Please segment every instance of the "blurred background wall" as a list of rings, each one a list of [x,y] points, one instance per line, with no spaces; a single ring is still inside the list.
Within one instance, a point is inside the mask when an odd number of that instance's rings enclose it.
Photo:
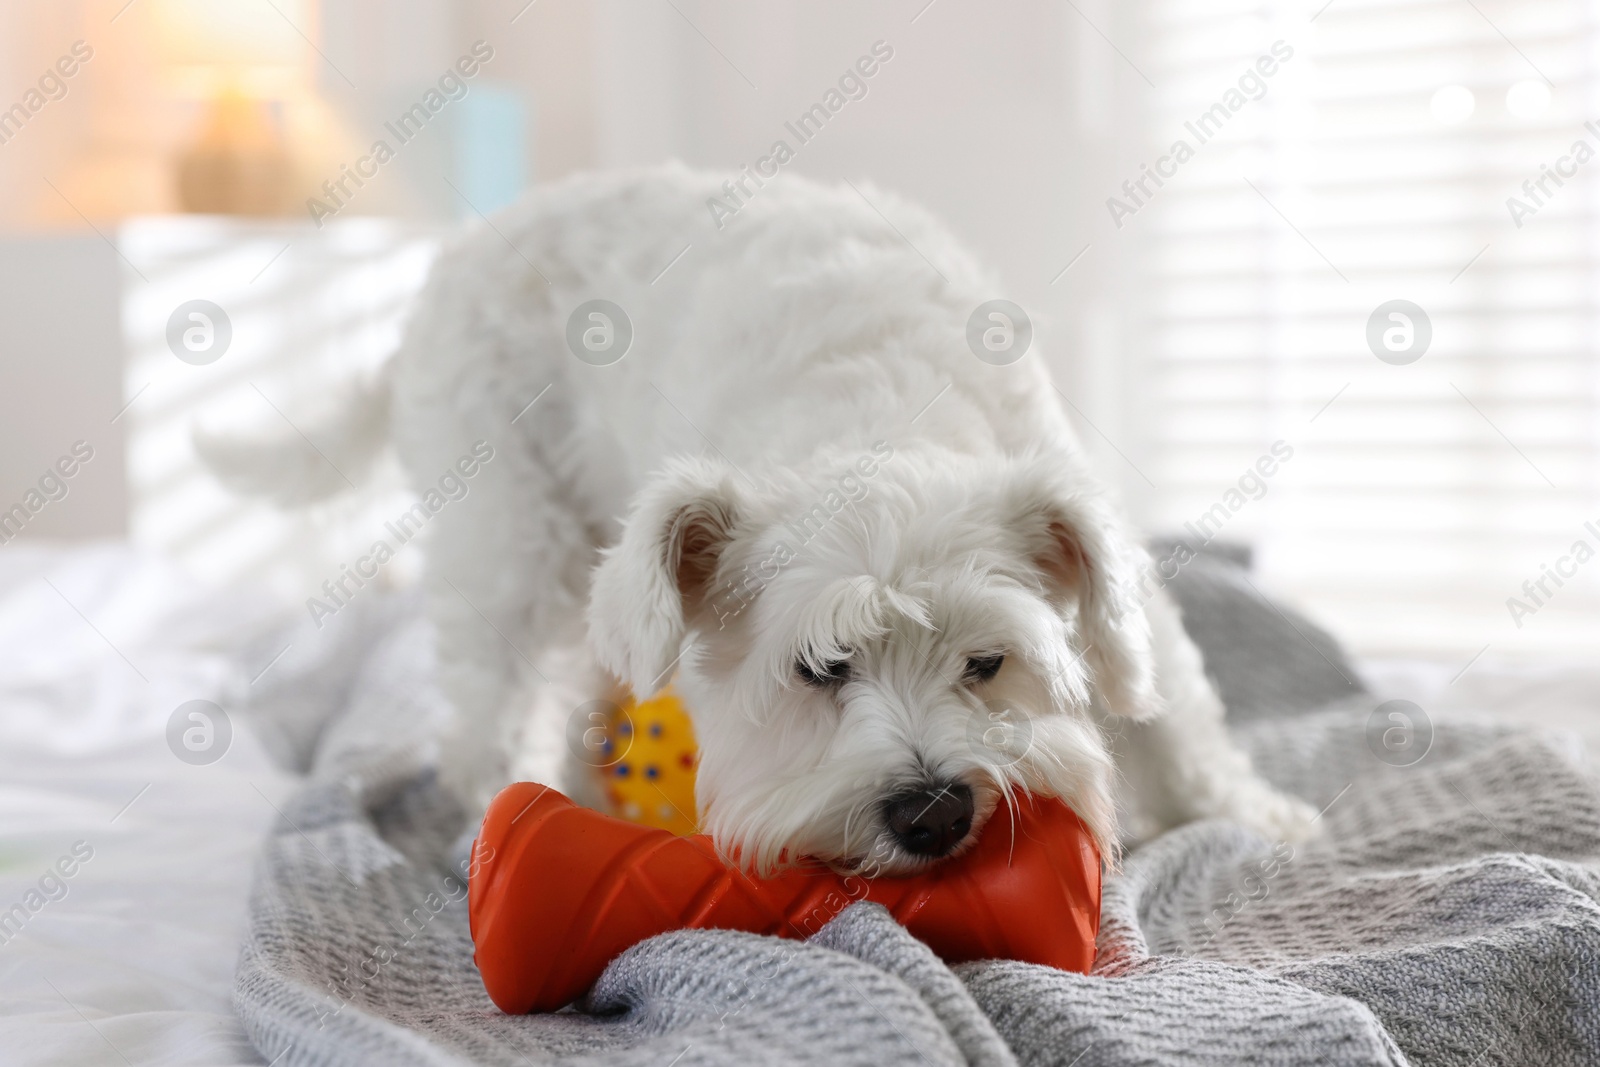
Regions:
[[[0,498],[20,498],[57,454],[82,438],[98,451],[67,499],[44,509],[23,536],[132,536],[216,580],[258,579],[299,600],[403,489],[391,467],[366,491],[304,513],[283,513],[228,498],[197,465],[187,435],[195,420],[298,422],[349,379],[383,360],[438,240],[539,180],[672,158],[733,173],[760,155],[878,41],[894,55],[787,169],[821,180],[867,182],[926,205],[999,270],[1008,298],[1024,307],[1099,470],[1149,530],[1252,543],[1265,581],[1330,621],[1357,649],[1450,656],[1572,654],[1600,638],[1600,567],[1573,562],[1580,539],[1599,549],[1600,429],[1598,175],[1574,145],[1600,149],[1600,18],[1589,0],[1248,3],[1172,0],[982,3],[971,0],[741,4],[706,0],[23,0],[0,11],[0,108],[20,100],[77,45],[93,53],[0,143]],[[481,41],[492,53],[420,133],[336,205],[325,190]],[[228,351],[207,364],[172,358],[168,319],[193,299],[224,308],[233,331]],[[316,224],[311,199],[338,210]]]

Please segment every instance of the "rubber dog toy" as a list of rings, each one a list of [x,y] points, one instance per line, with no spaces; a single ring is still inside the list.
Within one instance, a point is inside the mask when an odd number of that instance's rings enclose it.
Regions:
[[[692,834],[696,831],[695,773],[698,752],[691,720],[680,698],[669,686],[655,697],[614,708],[596,728],[601,731],[595,762],[610,815],[628,821],[682,835]]]
[[[730,929],[797,939],[811,936],[855,899],[875,900],[948,963],[1001,957],[1087,973],[1093,959],[1100,904],[1100,858],[1088,830],[1070,809],[1060,801],[1021,796],[1014,820],[999,812],[970,851],[913,878],[844,877],[820,865],[796,866],[760,880],[722,861],[707,836],[678,837],[577,806],[559,792],[534,782],[508,786],[491,802],[473,849],[468,909],[476,961],[491,999],[506,1014],[556,1010],[579,998],[618,954],[643,939],[678,928]]]

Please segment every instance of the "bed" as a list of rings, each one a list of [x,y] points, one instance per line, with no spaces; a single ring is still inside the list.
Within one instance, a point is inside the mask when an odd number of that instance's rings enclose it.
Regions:
[[[51,551],[13,543],[0,552],[0,908],[11,918],[0,930],[0,1061],[9,1064],[109,1064],[237,1065],[262,1063],[231,1006],[233,975],[243,934],[252,866],[279,804],[295,787],[294,777],[277,769],[249,729],[237,730],[223,758],[202,767],[181,762],[166,745],[170,713],[189,699],[219,699],[233,674],[233,652],[276,616],[271,606],[243,597],[202,593],[167,566],[114,545]],[[37,911],[27,910],[31,892],[44,899]],[[65,856],[73,874],[63,878],[58,864]]]
[[[1111,883],[1098,972],[1087,979],[987,963],[949,971],[867,908],[851,909],[776,972],[763,939],[701,931],[658,938],[620,957],[583,1011],[521,1020],[497,1015],[473,981],[463,910],[450,906],[401,945],[398,922],[464,849],[463,823],[432,790],[430,739],[447,713],[429,681],[428,635],[409,596],[378,598],[315,641],[292,647],[295,621],[265,599],[198,589],[161,562],[113,544],[68,550],[9,545],[0,563],[0,1058],[8,1064],[515,1063],[1229,1063],[1585,1063],[1600,1057],[1600,907],[1595,901],[1600,811],[1584,753],[1600,703],[1600,672],[1591,666],[1527,669],[1402,662],[1347,663],[1331,640],[1266,604],[1242,608],[1222,562],[1184,577],[1186,613],[1216,611],[1218,597],[1249,616],[1234,647],[1207,647],[1240,732],[1274,774],[1327,804],[1328,842],[1306,864],[1231,908],[1233,880],[1271,844],[1220,824],[1186,828],[1133,855]],[[1359,742],[1380,697],[1403,697],[1426,711],[1432,749],[1411,767],[1384,764]],[[225,707],[232,737],[214,762],[179,758],[170,725],[177,710],[198,699]],[[1304,933],[1359,891],[1372,905],[1354,940],[1330,948]],[[1410,965],[1464,960],[1435,988],[1419,988]],[[1317,677],[1301,692],[1258,683],[1275,669],[1281,681]],[[388,939],[394,964],[372,964],[372,945]],[[1524,792],[1540,800],[1521,815],[1501,815]],[[1356,872],[1333,887],[1304,871]],[[1371,983],[1381,969],[1397,987],[1386,999]],[[1399,897],[1388,891],[1405,878],[1421,888]]]

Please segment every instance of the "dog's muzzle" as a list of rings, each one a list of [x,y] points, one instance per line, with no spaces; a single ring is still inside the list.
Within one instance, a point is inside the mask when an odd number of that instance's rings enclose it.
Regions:
[[[972,827],[974,803],[971,789],[965,785],[952,783],[897,794],[885,801],[884,807],[887,826],[902,849],[914,855],[936,858],[949,854],[968,836]]]

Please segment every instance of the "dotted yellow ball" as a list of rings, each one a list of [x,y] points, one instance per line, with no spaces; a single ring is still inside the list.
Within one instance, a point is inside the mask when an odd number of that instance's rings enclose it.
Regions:
[[[691,721],[681,700],[670,687],[645,702],[631,701],[607,718],[604,748],[608,764],[599,768],[610,815],[638,824],[666,830],[681,836],[696,833],[695,778],[697,750]]]

